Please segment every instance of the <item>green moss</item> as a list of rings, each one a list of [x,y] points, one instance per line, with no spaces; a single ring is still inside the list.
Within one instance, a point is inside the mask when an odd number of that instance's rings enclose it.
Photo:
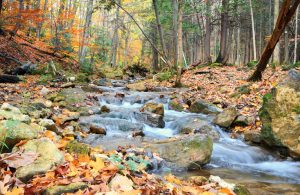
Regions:
[[[90,151],[90,149],[88,145],[81,143],[77,142],[79,141],[74,140],[72,141],[71,141],[67,144],[66,149],[69,153],[81,154],[88,155]]]
[[[58,195],[66,193],[74,193],[79,190],[82,190],[88,187],[88,185],[82,182],[78,182],[80,183],[72,183],[68,185],[63,185],[53,186],[47,189],[43,194],[46,195]]]
[[[183,106],[179,103],[175,101],[171,101],[170,100],[169,105],[173,110],[179,111],[183,111],[184,110]]]
[[[234,190],[234,192],[238,195],[251,195],[250,191],[244,186],[239,184],[237,185],[236,186]]]
[[[292,110],[294,112],[298,114],[300,114],[300,105],[295,106]]]

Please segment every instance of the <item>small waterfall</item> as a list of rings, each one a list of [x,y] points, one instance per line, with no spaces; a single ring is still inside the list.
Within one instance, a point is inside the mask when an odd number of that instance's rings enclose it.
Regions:
[[[168,93],[158,92],[130,92],[122,90],[122,88],[105,88],[106,92],[104,95],[99,97],[100,103],[109,107],[112,112],[99,115],[100,123],[106,122],[105,128],[108,132],[107,136],[115,136],[128,138],[129,134],[121,130],[120,132],[120,126],[125,125],[139,124],[140,122],[135,117],[134,112],[139,112],[139,110],[143,105],[145,103],[149,101],[164,103],[165,109],[165,113],[164,120],[166,124],[164,128],[154,128],[144,123],[142,129],[146,136],[158,139],[176,136],[178,133],[178,129],[176,121],[184,119],[199,118],[208,122],[214,131],[218,133],[220,138],[214,141],[213,153],[211,163],[206,167],[209,169],[224,169],[238,171],[245,173],[257,180],[257,178],[267,178],[268,182],[278,182],[278,179],[272,179],[272,177],[279,177],[288,182],[300,184],[300,162],[295,162],[287,160],[282,160],[269,152],[259,147],[252,146],[247,144],[240,139],[232,139],[229,134],[222,129],[211,124],[212,117],[201,114],[196,114],[184,112],[178,112],[173,110],[169,110],[168,105]],[[116,93],[123,93],[124,97],[116,95]]]

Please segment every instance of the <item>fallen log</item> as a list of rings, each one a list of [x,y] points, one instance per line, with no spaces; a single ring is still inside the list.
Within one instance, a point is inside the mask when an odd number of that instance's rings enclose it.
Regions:
[[[0,75],[0,83],[17,83],[21,81],[19,77],[18,76],[8,75]]]
[[[18,60],[17,59],[10,56],[6,54],[2,53],[0,53],[0,57],[1,57],[14,62],[20,65],[23,65],[23,63]]]

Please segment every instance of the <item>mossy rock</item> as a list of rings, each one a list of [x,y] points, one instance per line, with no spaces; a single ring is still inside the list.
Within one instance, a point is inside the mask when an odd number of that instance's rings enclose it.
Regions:
[[[66,145],[66,150],[70,153],[80,154],[87,155],[90,153],[90,147],[87,145],[83,143],[81,143],[75,140],[71,141]]]
[[[28,141],[27,143],[19,147],[14,148],[13,151],[15,152],[19,150],[26,152],[32,152],[37,154],[38,156],[36,160],[32,163],[28,165],[21,167],[16,170],[16,177],[21,180],[21,181],[26,182],[36,175],[43,174],[55,167],[55,166],[60,164],[64,162],[64,157],[63,153],[59,151],[55,144],[50,140],[47,138],[43,138],[39,139],[36,139]]]
[[[191,169],[201,169],[202,166],[210,162],[211,157],[213,148],[213,142],[211,138],[207,136],[199,135],[194,136],[185,136],[180,138],[176,140],[173,139],[169,140],[164,140],[157,142],[153,144],[149,144],[148,148],[155,152],[159,153],[162,158],[165,159],[170,167],[175,167]]]
[[[243,185],[237,184],[234,189],[234,191],[236,194],[237,195],[251,195],[250,191]]]
[[[39,129],[33,128],[33,127],[19,121],[9,120],[5,120],[0,122],[0,145],[1,147],[3,143],[7,148],[8,150],[12,149],[12,147],[18,143],[23,140],[29,140],[34,139],[38,137]]]
[[[60,195],[66,193],[74,193],[78,191],[79,190],[83,190],[87,188],[88,186],[87,184],[82,182],[77,182],[79,183],[72,183],[68,185],[63,185],[53,186],[44,191],[43,195]]]
[[[173,110],[178,111],[180,112],[184,110],[184,108],[182,104],[184,103],[182,103],[177,100],[171,100],[169,103],[169,108]]]

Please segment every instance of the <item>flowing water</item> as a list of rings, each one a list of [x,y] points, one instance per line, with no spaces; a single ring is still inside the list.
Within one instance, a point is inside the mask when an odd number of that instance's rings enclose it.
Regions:
[[[259,147],[249,145],[240,139],[233,139],[222,129],[211,124],[212,117],[201,114],[195,114],[184,112],[180,112],[169,110],[167,105],[169,92],[133,92],[125,91],[123,87],[118,88],[100,87],[106,92],[98,98],[101,104],[110,108],[112,112],[92,117],[97,118],[105,118],[106,122],[107,134],[105,139],[108,147],[109,144],[135,144],[134,139],[130,139],[130,132],[125,132],[120,130],[120,122],[127,122],[140,125],[141,122],[136,119],[134,113],[138,111],[145,102],[152,101],[159,102],[165,104],[165,115],[164,120],[166,123],[165,128],[155,128],[142,124],[146,138],[152,138],[161,139],[176,136],[178,133],[176,120],[177,121],[191,117],[197,117],[209,122],[212,128],[219,133],[220,139],[214,141],[213,153],[211,163],[206,166],[204,170],[192,172],[177,172],[176,174],[180,176],[201,175],[218,175],[227,180],[245,184],[254,194],[284,194],[284,192],[300,192],[300,162],[296,162],[291,160],[282,160],[274,154],[266,150]],[[126,95],[116,95],[120,93]],[[175,91],[170,89],[168,91]],[[92,141],[97,142],[97,140]]]

